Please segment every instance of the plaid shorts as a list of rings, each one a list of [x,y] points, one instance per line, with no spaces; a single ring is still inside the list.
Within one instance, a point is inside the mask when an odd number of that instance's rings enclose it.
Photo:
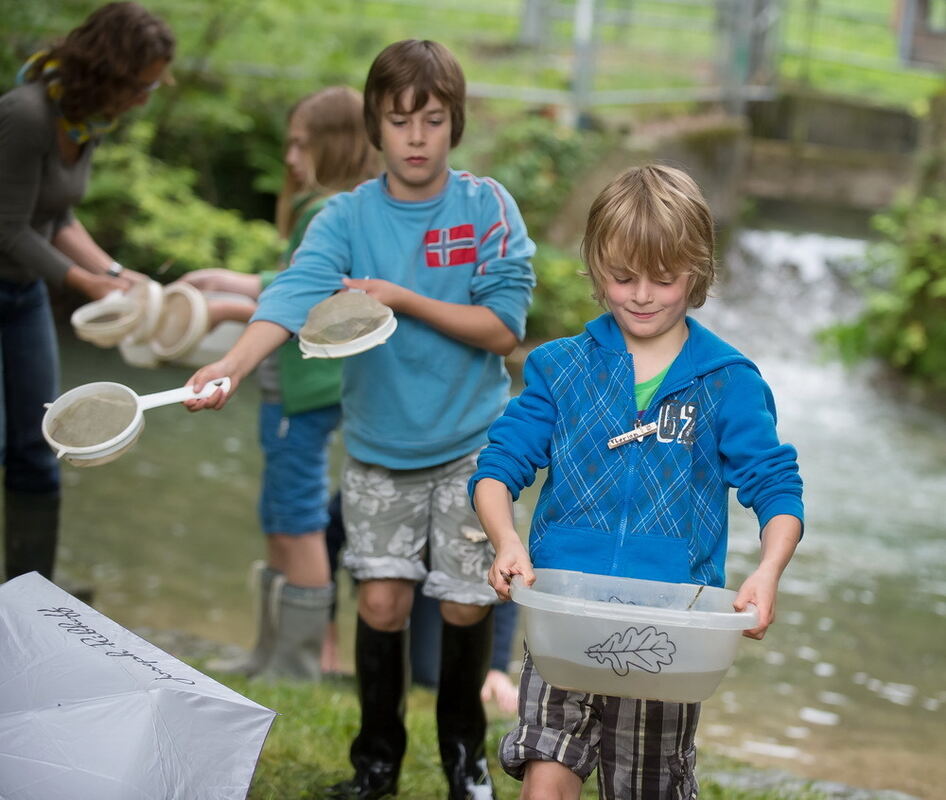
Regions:
[[[494,553],[469,502],[466,483],[476,468],[477,451],[450,462],[432,467],[412,470],[391,470],[347,457],[342,473],[342,512],[347,538],[343,562],[356,580],[401,579],[423,583],[423,594],[435,599],[473,605],[494,605],[499,599],[486,580]]]
[[[690,800],[698,795],[698,784],[694,773],[695,761],[694,739],[701,704],[682,704],[639,700],[569,691],[552,686],[541,678],[526,649],[520,682],[519,703],[519,725],[502,738],[499,755],[504,771],[522,781],[527,763],[532,760],[560,762],[584,781],[597,766],[599,797],[603,800]]]

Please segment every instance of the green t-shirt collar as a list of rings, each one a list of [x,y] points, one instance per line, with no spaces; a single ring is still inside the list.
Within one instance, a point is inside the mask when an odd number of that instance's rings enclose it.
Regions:
[[[647,381],[635,384],[635,400],[638,411],[643,411],[647,409],[654,396],[659,389],[671,365],[669,363],[662,371]]]

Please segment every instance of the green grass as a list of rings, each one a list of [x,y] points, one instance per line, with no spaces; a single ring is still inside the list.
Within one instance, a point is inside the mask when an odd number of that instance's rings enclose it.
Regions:
[[[238,692],[279,713],[264,747],[248,800],[297,800],[322,797],[326,786],[350,776],[348,748],[357,730],[359,710],[352,678],[330,679],[319,685],[264,685],[228,676],[220,679]],[[407,720],[409,744],[400,779],[400,797],[416,800],[442,800],[446,795],[446,785],[440,769],[434,716],[435,696],[430,690],[415,687],[409,695]],[[501,736],[512,726],[512,720],[500,716],[491,708],[487,747],[497,796],[500,800],[510,800],[518,796],[520,784],[502,773],[494,756]],[[823,796],[812,792],[746,791],[724,788],[709,779],[701,778],[701,800],[818,800]],[[702,751],[698,759],[712,769],[738,769],[742,765]],[[581,800],[592,800],[598,796],[593,775],[584,787]]]
[[[893,24],[892,3],[888,0],[860,0],[856,3],[821,2],[822,11],[811,17],[808,12],[809,0],[788,0],[782,21],[782,40],[786,49],[780,61],[780,78],[790,83],[802,84],[830,94],[850,95],[879,103],[888,103],[920,112],[926,98],[944,86],[944,75],[931,68],[908,68],[898,63],[898,33]]]

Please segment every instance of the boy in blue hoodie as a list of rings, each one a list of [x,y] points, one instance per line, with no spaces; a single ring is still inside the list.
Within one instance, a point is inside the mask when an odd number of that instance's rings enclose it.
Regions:
[[[477,513],[497,553],[488,578],[500,598],[508,599],[511,577],[518,575],[531,586],[536,566],[660,581],[723,586],[727,539],[728,488],[736,487],[739,501],[758,515],[761,531],[761,562],[740,588],[733,606],[757,605],[760,623],[745,635],[760,639],[773,619],[778,581],[802,534],[802,488],[794,447],[778,442],[773,398],[754,363],[686,315],[688,308],[702,305],[715,276],[713,220],[699,188],[685,173],[662,165],[629,169],[604,189],[591,208],[581,251],[597,298],[609,310],[575,337],[550,342],[532,351],[524,366],[525,388],[493,425],[469,486]],[[694,737],[700,706],[583,694],[549,686],[537,673],[527,651],[520,684],[520,723],[502,741],[500,756],[505,771],[524,782],[521,798],[579,798],[583,781],[597,765],[600,798],[646,800],[696,797]],[[512,503],[543,467],[549,469],[532,521],[527,552],[513,525]]]
[[[343,514],[348,541],[344,563],[359,583],[355,656],[362,725],[350,751],[355,777],[331,788],[328,797],[367,800],[395,794],[407,737],[403,721],[406,667],[406,632],[415,582],[440,603],[443,622],[437,715],[440,753],[452,800],[493,799],[484,753],[486,719],[479,693],[490,662],[492,623],[489,611],[497,599],[485,578],[493,552],[468,502],[466,487],[487,430],[508,400],[509,379],[502,360],[523,337],[534,278],[530,262],[534,250],[514,201],[501,184],[447,167],[450,150],[459,143],[464,127],[465,80],[458,62],[441,44],[407,39],[384,48],[370,67],[363,96],[368,139],[382,152],[386,173],[348,192],[335,195],[311,224],[290,265],[261,295],[258,308],[241,339],[223,359],[198,371],[189,382],[197,389],[218,376],[230,376],[233,388],[267,355],[302,327],[311,307],[343,288],[362,290],[396,311],[399,326],[386,344],[345,360],[342,376],[343,435],[348,456],[342,475]],[[190,408],[221,408],[226,399],[220,392],[205,401],[189,401]]]

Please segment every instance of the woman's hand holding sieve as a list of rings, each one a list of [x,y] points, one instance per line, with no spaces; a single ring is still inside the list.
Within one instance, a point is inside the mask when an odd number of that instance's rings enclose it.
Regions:
[[[120,274],[120,279],[124,279],[129,286],[133,286],[140,282],[150,280],[150,278],[147,274],[125,267],[124,267]]]
[[[131,288],[132,283],[124,277],[114,277],[103,274],[89,272],[77,266],[71,266],[66,272],[64,280],[66,285],[93,300],[99,300],[115,290],[123,292]]]

